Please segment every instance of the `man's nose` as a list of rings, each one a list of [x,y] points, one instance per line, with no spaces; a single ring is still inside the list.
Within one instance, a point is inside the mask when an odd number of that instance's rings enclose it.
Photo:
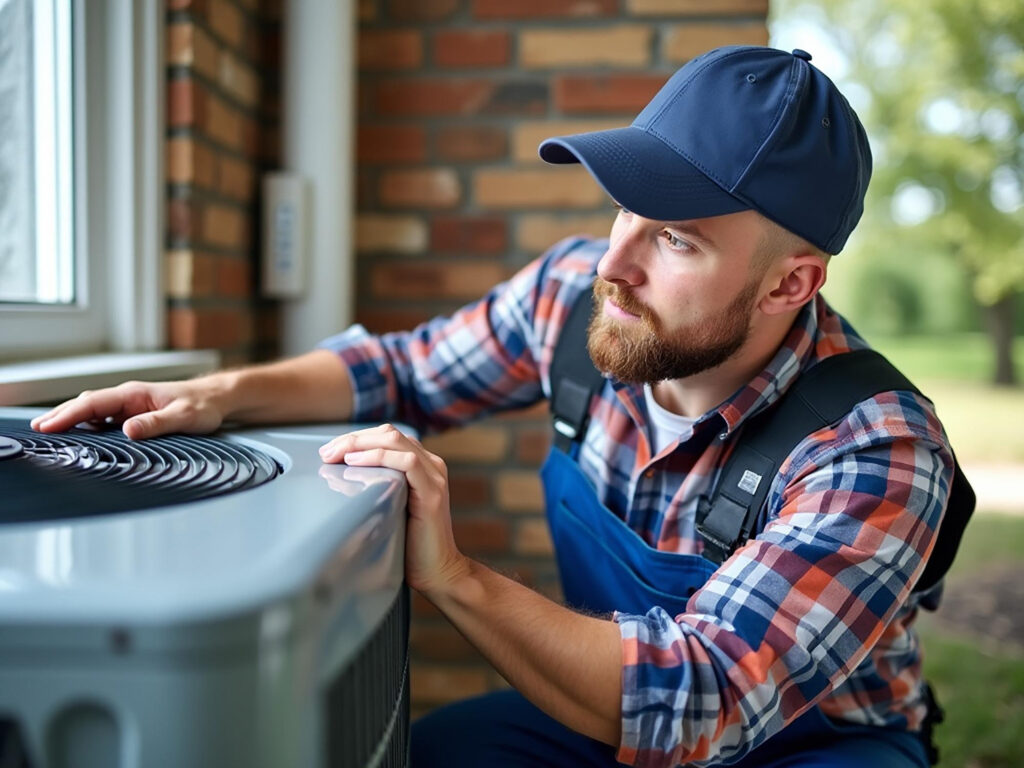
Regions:
[[[638,222],[631,222],[619,231],[613,231],[608,249],[599,262],[597,269],[598,275],[607,282],[622,285],[636,286],[644,281],[642,250],[644,246],[643,229]]]

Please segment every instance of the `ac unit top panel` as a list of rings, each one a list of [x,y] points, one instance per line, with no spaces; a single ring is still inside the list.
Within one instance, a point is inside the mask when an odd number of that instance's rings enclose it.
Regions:
[[[403,556],[406,488],[402,474],[389,470],[322,464],[317,448],[334,436],[359,427],[348,423],[232,430],[219,437],[273,459],[280,468],[280,475],[257,486],[213,497],[150,509],[0,524],[0,621],[16,618],[20,622],[68,621],[154,623],[198,620],[255,609],[296,594],[325,578],[332,580],[359,579],[361,589],[397,589],[394,558]],[[38,409],[0,407],[0,419],[30,419],[42,412]],[[0,488],[0,521],[3,517],[3,492]],[[382,584],[371,584],[377,573]]]

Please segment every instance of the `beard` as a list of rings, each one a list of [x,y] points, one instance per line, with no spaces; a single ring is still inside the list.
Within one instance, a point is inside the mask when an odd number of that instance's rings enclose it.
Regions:
[[[759,287],[759,280],[751,280],[730,304],[718,313],[686,326],[667,332],[652,311],[630,293],[597,277],[593,287],[595,308],[588,329],[588,352],[599,370],[627,383],[654,383],[659,381],[685,378],[718,366],[727,360],[741,348],[749,336],[751,318]],[[622,323],[603,313],[602,305],[607,297],[625,311],[638,316],[639,320]]]

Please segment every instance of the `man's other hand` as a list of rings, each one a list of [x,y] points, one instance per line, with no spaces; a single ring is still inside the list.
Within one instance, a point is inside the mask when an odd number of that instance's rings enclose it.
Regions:
[[[377,427],[350,432],[333,439],[319,449],[321,457],[326,463],[345,463],[352,466],[371,466],[386,467],[403,472],[407,478],[409,491],[408,508],[409,514],[406,538],[406,578],[409,585],[432,600],[451,586],[468,568],[467,560],[458,550],[454,540],[450,510],[447,468],[443,460],[425,449],[419,441],[406,435],[389,423]]]

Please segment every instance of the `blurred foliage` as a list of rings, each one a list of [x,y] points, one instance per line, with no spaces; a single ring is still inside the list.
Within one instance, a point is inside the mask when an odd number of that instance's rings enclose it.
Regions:
[[[1019,738],[1024,726],[1024,660],[1018,647],[998,648],[973,636],[953,630],[959,622],[950,622],[940,607],[939,614],[921,613],[919,624],[924,649],[924,674],[933,685],[946,714],[946,721],[938,726],[936,736],[941,758],[938,768],[1017,768],[1024,764],[1024,739]],[[967,589],[985,581],[985,573],[1011,573],[1020,565],[1020,553],[1024,547],[1024,517],[1017,515],[985,514],[977,513],[967,528],[956,560],[947,578],[949,589],[958,584]],[[984,640],[985,626],[977,626],[972,630]]]
[[[815,27],[846,66],[843,73],[830,72],[865,123],[871,142],[875,165],[863,219],[848,250],[834,261],[828,294],[865,332],[974,330],[980,326],[976,304],[991,308],[988,319],[1002,326],[1002,337],[991,329],[1005,351],[1007,326],[1013,323],[1013,297],[1024,289],[1024,4],[1018,0],[772,0],[773,18]]]

